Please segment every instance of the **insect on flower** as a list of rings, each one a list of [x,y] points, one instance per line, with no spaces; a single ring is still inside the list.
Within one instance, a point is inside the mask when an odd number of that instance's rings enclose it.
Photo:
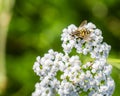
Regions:
[[[87,25],[87,20],[84,20],[80,25],[76,31],[75,29],[74,33],[73,31],[71,35],[75,37],[76,36],[78,38],[86,40],[89,40],[89,36],[91,32],[88,28],[85,28],[85,25]]]

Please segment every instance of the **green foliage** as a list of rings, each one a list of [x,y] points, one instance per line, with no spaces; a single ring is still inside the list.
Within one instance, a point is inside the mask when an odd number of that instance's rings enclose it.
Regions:
[[[62,81],[60,76],[64,73],[63,72],[59,70],[56,75],[55,77],[60,81]]]
[[[7,41],[7,52],[6,50],[7,58],[7,68],[8,82],[7,89],[4,96],[30,96],[31,94],[34,90],[34,86],[38,79],[36,75],[34,73],[32,69],[33,64],[35,61],[36,56],[40,55],[41,57],[45,53],[46,53],[48,49],[53,48],[53,49],[58,51],[62,51],[60,37],[63,28],[67,26],[72,23],[76,25],[77,26],[79,26],[80,22],[86,19],[87,20],[92,22],[96,24],[98,28],[100,28],[103,32],[104,41],[105,41],[112,46],[111,55],[110,53],[110,58],[119,58],[120,54],[120,44],[118,44],[120,41],[120,33],[118,29],[118,25],[120,25],[120,20],[119,7],[120,1],[118,0],[101,0],[97,1],[93,0],[90,1],[88,0],[38,0],[16,0],[15,7],[14,5],[13,12],[13,16],[10,24],[8,36]],[[120,84],[120,74],[119,76],[120,68],[120,62],[116,62],[112,59],[108,59],[113,66],[113,71],[112,76],[114,79],[116,84],[116,88],[113,96],[119,96]],[[84,56],[83,59],[85,59]]]

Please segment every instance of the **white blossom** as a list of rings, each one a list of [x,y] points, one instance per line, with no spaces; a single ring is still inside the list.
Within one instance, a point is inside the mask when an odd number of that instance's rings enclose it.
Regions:
[[[91,32],[89,36],[87,41],[83,38],[78,38],[71,35],[77,28],[76,26],[72,24],[67,28],[63,29],[63,32],[61,36],[62,44],[63,49],[64,53],[61,53],[54,51],[51,48],[43,57],[37,56],[35,64],[34,62],[33,68],[34,72],[39,76],[40,76],[40,81],[36,83],[35,87],[35,91],[32,94],[32,96],[56,96],[57,94],[60,96],[78,96],[82,94],[82,92],[84,92],[89,96],[112,96],[115,86],[114,80],[112,79],[110,75],[112,70],[112,66],[107,63],[107,58],[109,54],[109,52],[111,48],[107,43],[103,42],[102,32],[101,30],[96,28],[96,26],[92,23],[90,22],[83,26]],[[76,55],[71,56],[70,52],[71,53],[73,48],[77,49],[76,50]],[[87,57],[83,61],[83,56]]]

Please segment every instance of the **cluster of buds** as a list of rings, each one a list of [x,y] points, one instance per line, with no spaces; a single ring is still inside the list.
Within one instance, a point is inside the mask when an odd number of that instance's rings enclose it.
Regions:
[[[109,52],[111,48],[107,43],[103,42],[103,39],[101,30],[96,28],[96,27],[93,23],[84,21],[78,28],[74,25],[72,24],[68,26],[68,28],[63,29],[63,32],[61,36],[62,44],[63,49],[64,53],[59,53],[51,49],[42,57],[39,56],[37,57],[33,67],[34,72],[39,76],[40,76],[40,82],[36,83],[35,88],[35,92],[32,93],[32,96],[85,96],[83,95],[92,96],[112,96],[114,89],[115,85],[113,80],[110,75],[112,70],[112,66],[107,63],[107,58],[109,54]],[[75,51],[73,52],[77,54],[72,56],[71,56],[70,52]],[[82,58],[84,57],[85,59]]]

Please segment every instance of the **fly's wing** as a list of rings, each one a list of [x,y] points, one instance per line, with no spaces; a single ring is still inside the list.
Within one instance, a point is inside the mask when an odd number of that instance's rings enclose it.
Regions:
[[[85,41],[87,42],[91,40],[90,35],[91,34],[87,34],[84,38]]]
[[[82,22],[79,27],[81,27],[87,24],[87,20],[86,20],[82,21]]]
[[[82,21],[82,22],[78,28],[78,30],[81,30],[82,27],[87,24],[87,20],[86,20]]]
[[[76,35],[80,34],[80,32],[76,30],[76,31],[72,33],[73,36]]]

